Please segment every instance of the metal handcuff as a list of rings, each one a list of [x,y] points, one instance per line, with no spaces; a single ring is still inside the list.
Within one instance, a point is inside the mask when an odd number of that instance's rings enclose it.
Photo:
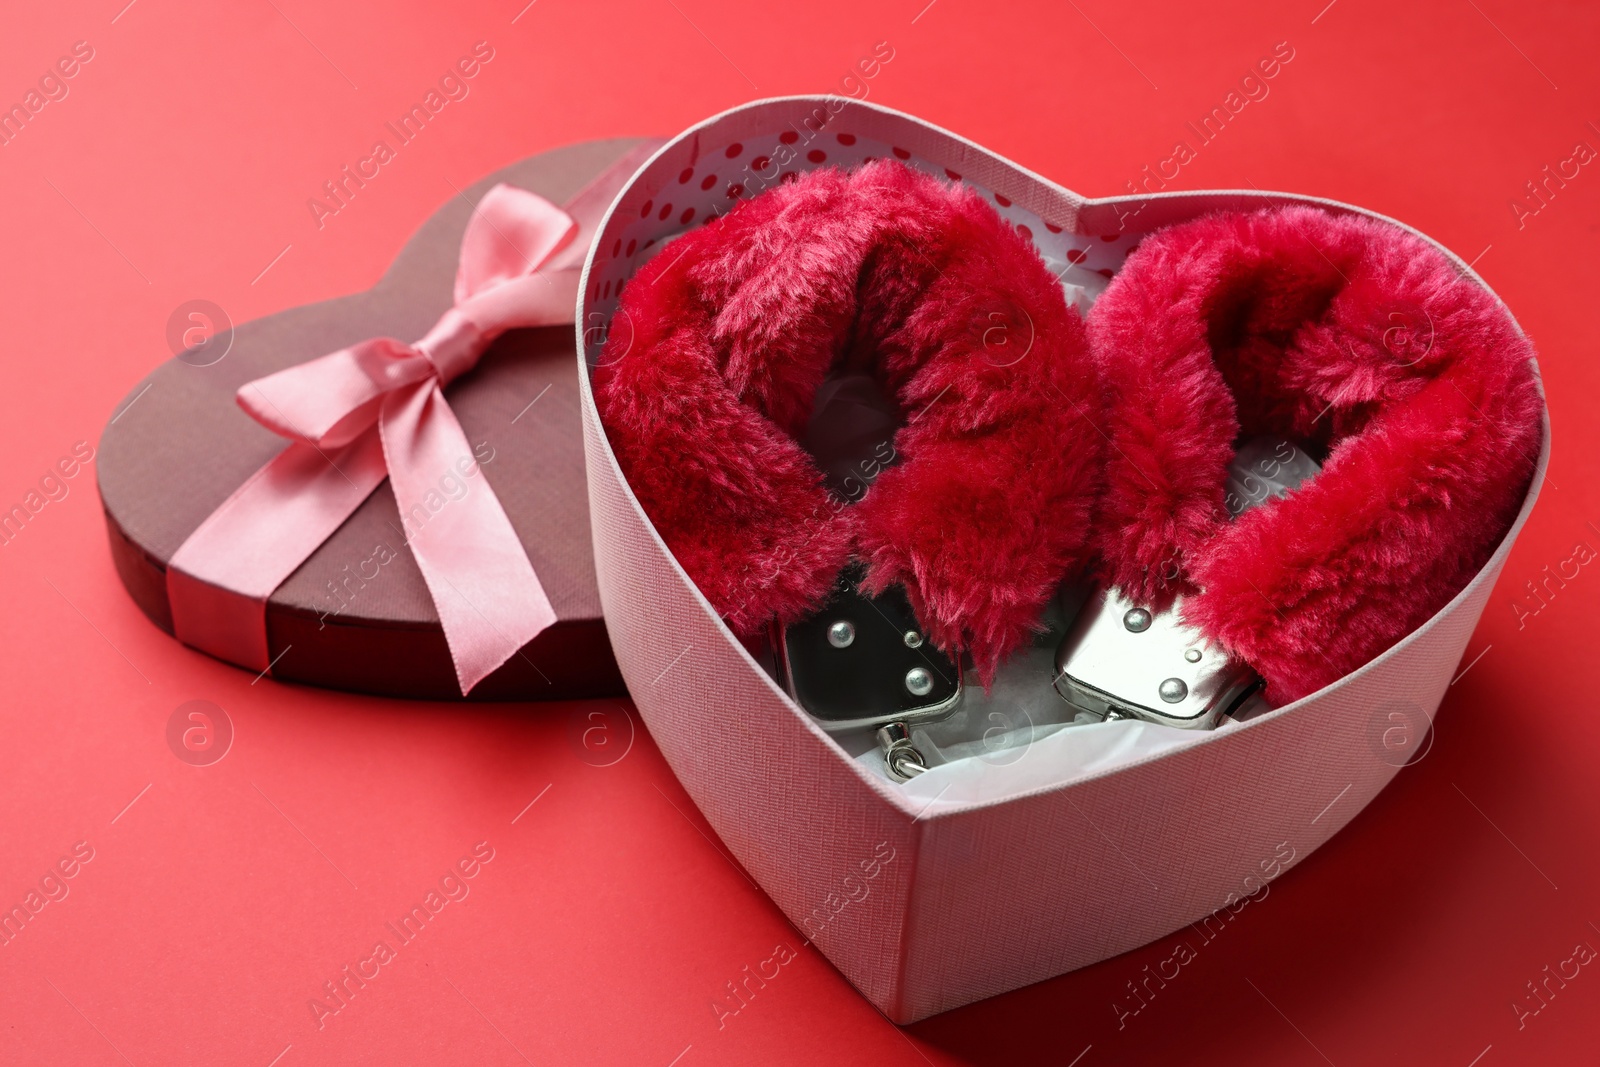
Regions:
[[[774,639],[779,677],[792,698],[827,732],[873,729],[890,778],[903,782],[929,769],[911,737],[912,726],[944,720],[958,708],[963,697],[962,664],[927,643],[902,590],[896,586],[873,598],[860,591],[861,567],[852,565],[840,577],[829,600],[811,617],[777,630]],[[1182,599],[1159,611],[1130,601],[1113,588],[1097,588],[1088,595],[1056,651],[1053,685],[1077,724],[1132,719],[1183,729],[1212,729],[1261,685],[1256,672],[1181,620]],[[1231,517],[1290,491],[1321,469],[1302,448],[1283,438],[1256,438],[1241,445],[1229,469],[1225,501]]]

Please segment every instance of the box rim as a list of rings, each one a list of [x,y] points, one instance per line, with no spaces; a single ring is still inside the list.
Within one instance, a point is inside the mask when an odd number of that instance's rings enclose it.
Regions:
[[[1520,335],[1527,335],[1502,298],[1456,253],[1413,226],[1365,208],[1324,197],[1252,189],[1181,191],[1100,198],[1087,198],[954,132],[897,109],[832,94],[798,94],[753,100],[708,117],[667,140],[626,181],[600,221],[582,267],[575,312],[575,341],[581,403],[599,430],[599,448],[613,476],[659,550],[718,632],[793,716],[895,809],[919,822],[954,817],[1027,798],[1067,790],[1167,758],[1172,752],[1157,753],[1062,782],[991,799],[953,805],[932,814],[924,814],[903,790],[867,771],[827,734],[772,679],[729,628],[667,546],[624,475],[598,412],[585,347],[585,310],[596,256],[618,207],[644,175],[651,172],[661,158],[686,141],[745,112],[775,105],[844,101],[845,108],[869,111],[944,136],[1064,197],[1073,207],[1073,228],[1076,232],[1083,210],[1128,203],[1177,202],[1228,197],[1310,204],[1384,221],[1416,235],[1446,255],[1467,278],[1493,296]],[[1497,579],[1541,492],[1552,449],[1550,416],[1537,356],[1529,356],[1541,403],[1539,453],[1519,512],[1482,567],[1460,591],[1430,617],[1373,659],[1317,691],[1222,733],[1214,732],[1176,751],[1199,749],[1288,717],[1375,670],[1409,648],[1457,610],[1464,600]],[[599,475],[591,466],[588,477]]]

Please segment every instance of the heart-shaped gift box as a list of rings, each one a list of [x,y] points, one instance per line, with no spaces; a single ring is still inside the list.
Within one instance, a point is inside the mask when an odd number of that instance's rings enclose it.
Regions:
[[[569,207],[578,232],[542,269],[577,269],[607,203],[657,142],[634,140],[595,141],[546,152],[508,166],[453,196],[410,237],[382,278],[368,290],[222,329],[177,354],[136,385],[113,414],[99,442],[98,477],[115,565],[130,594],[157,626],[175,631],[168,571],[176,553],[226,500],[288,444],[241,411],[235,395],[247,383],[375,337],[420,338],[451,306],[460,250],[476,206],[500,183]],[[564,326],[509,330],[493,343],[476,366],[450,383],[443,394],[545,589],[555,620],[471,690],[472,700],[567,699],[621,694],[622,685],[608,647],[593,571],[579,436],[579,387]],[[451,700],[462,695],[451,651],[388,482],[383,482],[264,599],[256,627],[265,629],[262,662],[248,662],[213,647],[205,650],[277,679],[394,696]],[[279,530],[293,531],[294,520],[280,519]]]
[[[627,358],[627,318],[616,313],[624,284],[667,238],[802,170],[890,157],[981,191],[1070,283],[1103,284],[1143,233],[1213,211],[1298,203],[1392,221],[1351,206],[1293,194],[1229,191],[1086,199],[948,132],[901,113],[841,97],[795,97],[751,103],[711,118],[669,141],[625,186],[598,231],[583,278],[577,321],[590,508],[601,600],[617,661],[642,717],[683,785],[735,855],[803,933],[888,1017],[903,1024],[1126,952],[1246,899],[1345,825],[1419,748],[1512,544],[1534,504],[1548,460],[1548,417],[1532,482],[1514,524],[1479,573],[1433,617],[1365,666],[1302,700],[1212,732],[1152,730],[1140,723],[1110,722],[1042,735],[1021,759],[955,760],[898,786],[841,746],[797,707],[731,632],[675,560],[627,484],[598,414],[589,376],[599,360]],[[1483,284],[1459,258],[1444,250],[1469,284]]]

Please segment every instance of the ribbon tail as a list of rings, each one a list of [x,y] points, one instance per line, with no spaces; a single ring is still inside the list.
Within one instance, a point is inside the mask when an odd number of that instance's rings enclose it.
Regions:
[[[270,664],[265,619],[267,598],[356,510],[386,476],[382,448],[376,432],[368,432],[339,450],[321,450],[304,442],[291,444],[251,476],[186,539],[168,563],[166,580],[175,636],[186,644],[240,666],[265,672]]]
[[[478,464],[468,440],[434,380],[402,388],[386,398],[379,419],[379,433],[406,538],[429,589],[449,646],[463,696],[557,619],[520,539]]]

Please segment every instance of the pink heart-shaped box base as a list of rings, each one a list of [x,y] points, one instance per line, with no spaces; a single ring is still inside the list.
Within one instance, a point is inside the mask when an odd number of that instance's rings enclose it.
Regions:
[[[642,716],[683,785],[735,855],[805,935],[889,1018],[904,1023],[1084,966],[1137,947],[1243,900],[1347,824],[1417,749],[1544,479],[1549,437],[1547,415],[1536,473],[1517,521],[1481,572],[1437,615],[1368,665],[1301,701],[1144,758],[1052,780],[1046,753],[986,773],[986,791],[935,788],[931,773],[900,787],[868,772],[815,725],[756,664],[674,560],[629,488],[598,417],[588,375],[608,337],[628,324],[614,319],[620,289],[663,238],[704,221],[795,171],[891,156],[981,190],[1071,280],[1111,277],[1142,233],[1210,211],[1295,202],[1369,215],[1345,204],[1286,194],[1230,191],[1087,200],[970,142],[901,113],[839,97],[797,97],[752,103],[707,120],[670,141],[624,188],[596,238],[585,274],[577,325],[589,490],[601,600],[617,660]],[[1452,255],[1471,284],[1483,283]]]

